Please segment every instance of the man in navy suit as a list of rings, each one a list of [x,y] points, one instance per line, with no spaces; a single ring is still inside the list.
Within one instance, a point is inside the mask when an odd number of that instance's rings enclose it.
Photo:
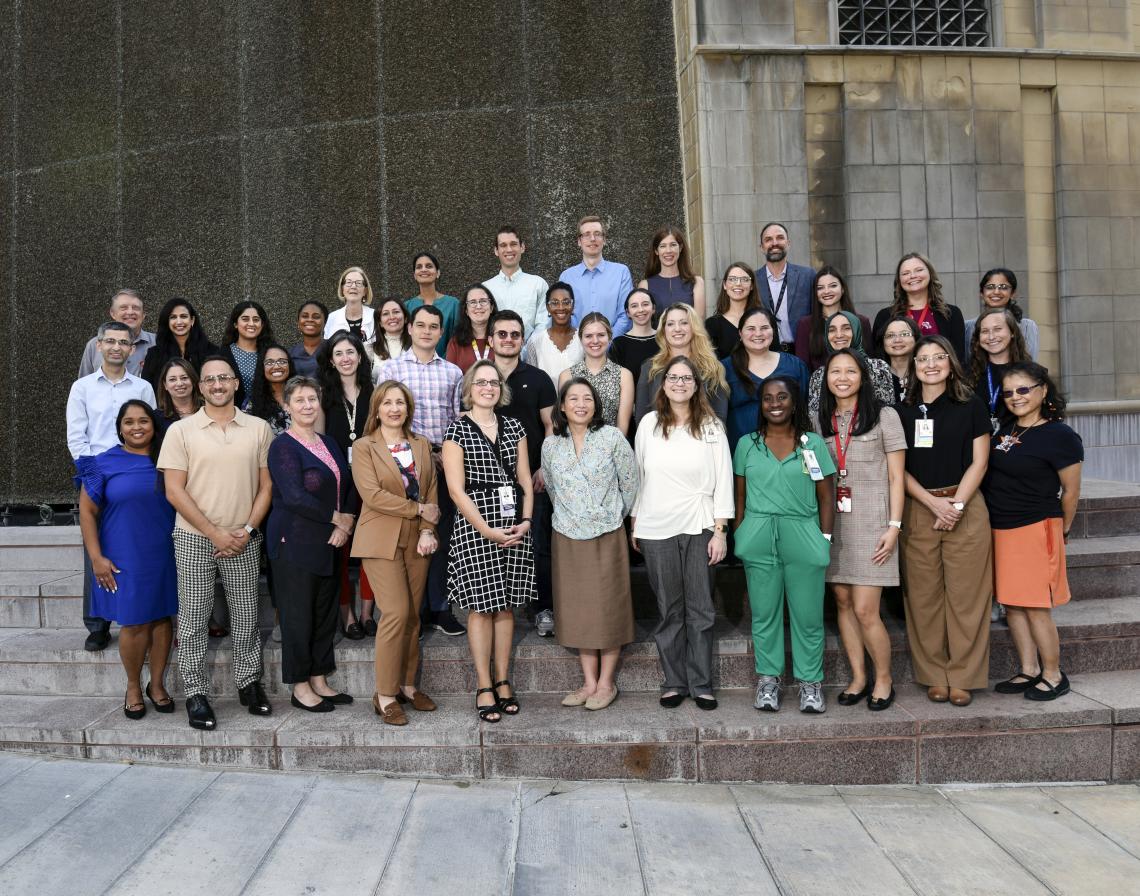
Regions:
[[[779,350],[793,353],[796,325],[801,317],[809,314],[811,306],[811,291],[816,271],[809,267],[787,263],[787,254],[790,243],[786,226],[777,222],[771,222],[762,229],[760,237],[760,247],[765,257],[765,265],[756,270],[756,281],[759,288],[763,306],[775,314],[779,324]]]

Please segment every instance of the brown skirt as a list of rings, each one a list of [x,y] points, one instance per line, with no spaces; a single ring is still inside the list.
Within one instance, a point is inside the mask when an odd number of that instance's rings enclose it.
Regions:
[[[1062,520],[1058,518],[1049,518],[1036,523],[1013,529],[993,529],[995,595],[1000,604],[1016,607],[1048,608],[1067,604],[1071,598],[1067,577]]]
[[[625,531],[623,526],[610,533],[588,540],[574,540],[554,531],[552,541],[553,603],[556,639],[562,646],[581,649],[607,649],[622,646],[634,640],[634,624]]]

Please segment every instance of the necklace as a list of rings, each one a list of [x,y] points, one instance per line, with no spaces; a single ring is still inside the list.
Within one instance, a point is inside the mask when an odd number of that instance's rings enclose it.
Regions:
[[[1007,453],[1014,447],[1021,444],[1019,436],[1024,435],[1027,430],[1040,425],[1046,422],[1043,418],[1038,420],[1024,427],[1019,431],[1016,424],[1012,427],[1011,432],[1003,436],[998,444],[993,449]]]

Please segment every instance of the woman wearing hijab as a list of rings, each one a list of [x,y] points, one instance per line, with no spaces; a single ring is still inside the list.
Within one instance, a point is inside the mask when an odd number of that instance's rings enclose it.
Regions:
[[[828,356],[841,349],[847,349],[867,364],[875,398],[884,406],[893,406],[897,395],[890,367],[887,362],[877,358],[870,358],[865,354],[861,322],[855,313],[841,309],[827,318],[825,330]],[[812,374],[809,384],[808,397],[808,413],[813,419],[818,417],[825,368],[821,367]]]

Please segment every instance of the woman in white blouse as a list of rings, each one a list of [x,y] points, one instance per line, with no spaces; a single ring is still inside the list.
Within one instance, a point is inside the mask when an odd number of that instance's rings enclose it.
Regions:
[[[325,324],[324,336],[326,340],[339,330],[347,330],[355,335],[366,345],[371,344],[375,337],[375,310],[371,307],[373,300],[373,294],[367,275],[361,267],[353,266],[342,272],[338,281],[337,295],[344,305],[330,313]]]
[[[636,431],[635,448],[642,485],[632,516],[632,545],[643,554],[650,582],[656,594],[661,620],[654,633],[664,677],[660,705],[669,708],[677,707],[690,695],[700,709],[710,710],[718,707],[712,688],[713,629],[715,613],[713,603],[713,566],[726,556],[727,525],[734,514],[732,466],[726,431],[709,404],[698,370],[690,359],[678,356],[669,363],[652,411],[646,414]]]
[[[584,353],[581,341],[572,321],[574,310],[574,296],[572,286],[563,282],[556,282],[549,287],[546,297],[546,307],[550,324],[544,329],[536,330],[528,341],[525,350],[526,362],[545,371],[554,384],[558,384],[561,373],[583,359]]]

